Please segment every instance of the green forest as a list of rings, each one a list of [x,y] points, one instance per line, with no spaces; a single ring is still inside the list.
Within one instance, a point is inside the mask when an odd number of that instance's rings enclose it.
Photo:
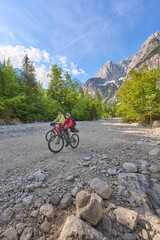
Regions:
[[[88,93],[84,96],[82,89],[78,82],[72,80],[70,75],[68,73],[64,73],[62,69],[55,64],[51,66],[51,70],[48,76],[50,80],[48,85],[48,89],[44,89],[41,83],[36,80],[35,69],[33,64],[30,60],[26,54],[23,60],[21,70],[19,75],[14,69],[10,60],[4,61],[0,66],[0,118],[4,120],[6,124],[10,123],[13,118],[17,118],[23,122],[46,121],[52,121],[57,115],[58,110],[61,110],[63,113],[70,112],[73,117],[77,120],[87,120],[98,119],[102,117],[103,112],[103,108],[100,96],[98,92],[95,98],[92,98]]]
[[[119,105],[117,110],[122,117],[124,122],[125,121],[134,121],[147,123],[151,123],[152,120],[160,119],[160,70],[159,68],[157,69],[143,69],[138,71],[131,70],[126,78],[126,80],[119,90],[118,95],[118,99]]]
[[[124,122],[130,122],[135,121],[148,123],[152,120],[156,119],[160,119],[160,69],[145,69],[138,71],[131,70],[127,76],[124,82],[117,92],[117,103],[105,104],[101,99],[99,90],[94,98],[88,93],[84,95],[82,88],[78,82],[73,80],[69,74],[62,71],[64,70],[55,64],[51,66],[51,70],[48,74],[49,79],[48,88],[44,89],[41,83],[36,79],[35,68],[33,63],[26,54],[22,62],[22,66],[19,72],[14,69],[10,60],[11,59],[5,60],[0,65],[0,119],[3,119],[6,124],[12,123],[12,119],[17,119],[25,123],[37,121],[52,121],[57,115],[58,110],[60,110],[64,113],[69,112],[77,121],[98,119],[104,117],[113,117],[117,116],[122,117]]]

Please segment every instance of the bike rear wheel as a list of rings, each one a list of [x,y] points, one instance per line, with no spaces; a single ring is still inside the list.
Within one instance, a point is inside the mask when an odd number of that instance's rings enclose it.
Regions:
[[[48,140],[55,135],[56,135],[55,131],[53,129],[49,131],[48,131],[45,136],[46,141],[50,141]]]
[[[61,151],[63,149],[64,145],[64,140],[61,136],[57,135],[55,135],[51,137],[48,142],[48,146],[49,150],[55,153],[57,153]]]
[[[71,136],[71,140],[70,144],[72,148],[76,148],[78,146],[79,142],[79,138],[78,134],[74,134]]]

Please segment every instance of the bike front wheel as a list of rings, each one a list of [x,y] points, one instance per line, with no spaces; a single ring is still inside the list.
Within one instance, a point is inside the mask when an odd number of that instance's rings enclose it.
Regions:
[[[55,135],[51,137],[48,142],[48,146],[49,150],[55,153],[57,153],[61,151],[63,149],[64,145],[64,139],[58,135]]]
[[[46,141],[50,141],[48,140],[55,135],[56,135],[55,131],[53,130],[51,130],[47,132],[45,136]]]
[[[78,146],[79,142],[79,138],[78,134],[74,134],[71,136],[71,140],[70,144],[72,148],[76,148]]]

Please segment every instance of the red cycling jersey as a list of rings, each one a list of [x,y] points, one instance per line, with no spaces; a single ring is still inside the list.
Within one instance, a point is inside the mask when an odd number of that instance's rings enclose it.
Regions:
[[[66,119],[62,126],[63,128],[66,124],[68,127],[68,128],[72,128],[74,124],[73,123],[72,119],[71,118],[67,118],[69,119]]]

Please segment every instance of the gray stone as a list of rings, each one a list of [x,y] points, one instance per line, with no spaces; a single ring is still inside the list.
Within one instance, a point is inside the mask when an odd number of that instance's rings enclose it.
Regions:
[[[76,197],[77,193],[81,191],[80,190],[78,187],[76,187],[72,189],[71,194],[73,197]]]
[[[72,197],[70,193],[66,193],[63,197],[60,203],[61,208],[64,209],[68,207],[69,207],[69,206],[72,202],[72,200],[73,202]]]
[[[96,229],[101,232],[102,232],[103,235],[109,239],[109,238],[112,233],[112,224],[110,218],[105,215],[103,215],[103,216],[99,223],[97,224]]]
[[[33,203],[33,199],[34,195],[30,195],[28,196],[24,198],[23,197],[22,203],[25,205],[31,205]]]
[[[74,175],[71,175],[67,177],[66,180],[66,181],[70,182],[74,181]]]
[[[141,161],[141,170],[144,171],[148,171],[148,169],[150,165],[147,161]]]
[[[76,199],[77,216],[86,221],[90,223],[94,226],[101,220],[103,212],[102,213],[102,208],[101,204],[97,201],[97,199],[90,195],[86,192],[84,191],[82,191],[77,194]]]
[[[101,179],[95,178],[93,179],[92,179],[90,183],[90,187],[99,195],[104,199],[109,199],[110,195],[111,197],[112,191],[112,190],[108,184],[103,181],[99,180]]]
[[[14,213],[12,209],[10,208],[9,208],[5,209],[5,210],[0,216],[0,226],[2,226],[8,223],[12,220],[12,217]]]
[[[92,156],[87,156],[83,159],[86,161],[90,161],[92,158]]]
[[[24,223],[20,222],[22,223],[18,223],[16,226],[17,231],[19,235],[21,235],[25,227]]]
[[[114,212],[116,216],[117,221],[121,223],[129,228],[133,230],[134,229],[136,228],[139,218],[139,214],[136,212],[132,210],[127,209],[122,207],[118,207],[115,211],[114,209]]]
[[[41,206],[40,211],[40,213],[46,217],[48,219],[53,219],[55,216],[55,212],[52,206],[53,205],[48,204],[44,204],[46,205]]]
[[[152,173],[160,173],[160,166],[156,165],[152,165],[149,167],[149,171]]]
[[[116,175],[117,173],[117,172],[116,168],[109,168],[108,171],[109,174],[112,175]]]
[[[20,240],[28,240],[32,239],[33,231],[32,227],[26,227],[23,232],[20,238]]]
[[[148,153],[151,155],[160,157],[160,149],[158,147],[157,149],[154,149]]]
[[[61,199],[58,193],[54,193],[49,199],[52,204],[57,206],[58,205],[59,205]]]
[[[83,239],[90,240],[108,240],[107,238],[103,236],[103,234],[98,231],[80,219],[73,215],[72,215],[68,217],[62,231],[58,240],[64,240],[75,239],[79,240]]]
[[[136,164],[134,163],[127,162],[123,164],[123,168],[127,171],[125,172],[133,173],[137,173],[138,170]]]
[[[27,191],[33,191],[35,188],[35,184],[28,184],[30,185],[26,185],[26,187],[25,187]]]
[[[42,170],[37,171],[34,175],[36,180],[36,181],[40,181],[41,182],[45,180],[45,174],[40,171]]]
[[[123,235],[123,240],[136,240],[137,239],[135,235],[130,233],[127,233]]]
[[[7,238],[7,240],[17,240],[18,238],[17,232],[15,228],[13,227],[8,228],[10,229],[5,230],[5,232],[1,235]]]

